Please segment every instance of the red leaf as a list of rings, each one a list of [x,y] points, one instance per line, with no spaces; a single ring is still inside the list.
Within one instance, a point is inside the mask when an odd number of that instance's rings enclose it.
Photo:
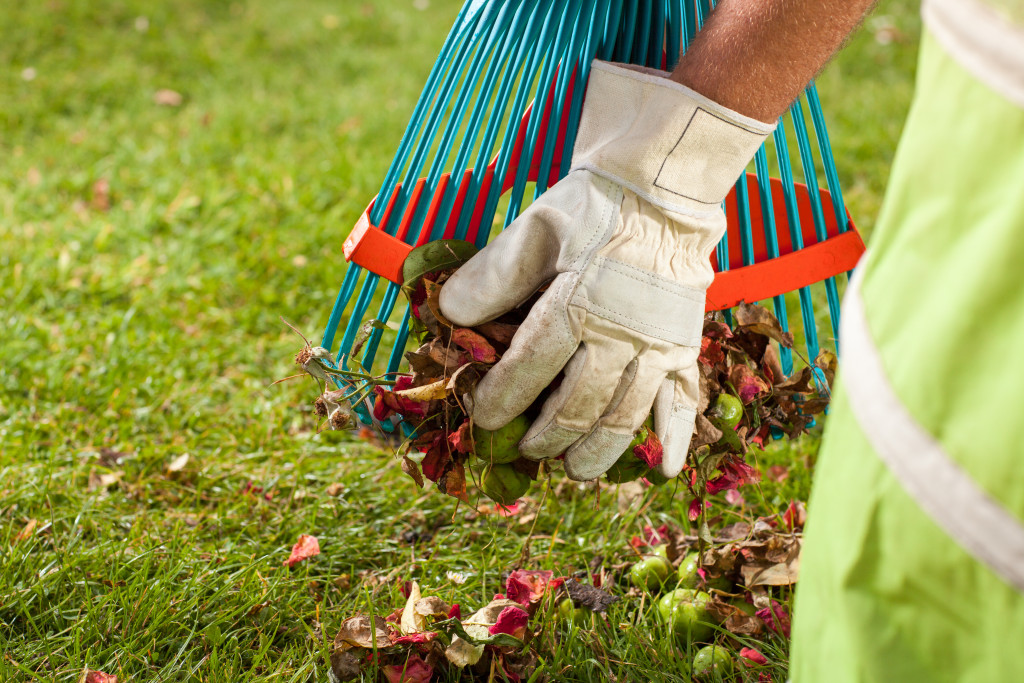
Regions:
[[[506,594],[509,599],[517,602],[524,606],[538,602],[543,598],[552,583],[553,571],[538,571],[516,570],[510,573],[506,583]]]
[[[722,474],[706,483],[706,493],[713,495],[725,490],[735,489],[745,484],[755,482],[760,479],[760,473],[737,456],[731,455],[721,461],[718,467]]]
[[[457,603],[452,605],[448,613],[447,618],[451,619],[452,618],[461,619],[461,610],[460,605]]]
[[[382,667],[382,671],[389,683],[430,683],[433,673],[433,668],[421,659],[419,656],[413,655],[408,659],[404,665],[390,665]]]
[[[783,516],[783,522],[790,531],[794,531],[797,529],[802,529],[806,521],[806,509],[803,503],[799,501],[791,500],[789,505]]]
[[[520,512],[520,505],[518,501],[508,506],[497,503],[495,506],[496,511],[499,515],[507,518],[515,515]]]
[[[498,359],[497,353],[491,344],[481,335],[469,329],[463,328],[457,328],[453,330],[451,337],[452,342],[469,352],[474,361],[486,363],[495,363]]]
[[[698,360],[705,365],[711,367],[725,363],[725,355],[721,344],[710,337],[705,336],[702,339],[701,351]]]
[[[647,429],[647,437],[644,442],[634,447],[633,450],[634,455],[645,463],[648,468],[653,468],[661,464],[663,459],[663,448],[659,439],[653,430]]]
[[[745,404],[748,404],[755,399],[770,392],[770,387],[762,378],[758,376],[746,364],[738,364],[731,367],[729,371],[729,380],[737,390],[739,399]]]
[[[458,429],[450,434],[448,438],[451,445],[458,453],[466,454],[472,452],[473,448],[472,427],[468,419],[460,425]]]
[[[667,524],[663,524],[656,529],[646,524],[643,529],[644,537],[633,536],[630,541],[630,545],[634,548],[638,549],[647,546],[655,546],[664,542],[668,539],[669,531]]]
[[[768,663],[767,658],[761,653],[755,649],[746,647],[744,647],[739,651],[739,656],[760,665],[764,665]]]
[[[83,683],[118,683],[118,678],[113,675],[98,671],[90,671],[86,676]]]
[[[502,633],[508,634],[521,639],[525,633],[526,627],[528,620],[528,613],[522,609],[514,606],[506,606],[499,615],[495,624],[489,627],[489,634],[494,635]]]
[[[438,431],[431,445],[427,448],[425,456],[421,463],[421,467],[424,475],[432,482],[437,482],[445,470],[445,467],[451,459],[450,448],[447,440],[443,432]]]
[[[316,537],[306,534],[301,534],[292,549],[291,554],[287,560],[282,564],[291,567],[300,562],[321,553],[318,541]]]
[[[392,645],[406,645],[428,643],[434,639],[437,635],[435,632],[425,631],[407,635],[394,637],[392,640]]]
[[[374,408],[374,417],[379,420],[383,420],[397,413],[404,417],[423,418],[425,414],[425,405],[421,402],[411,400],[394,392],[412,388],[413,380],[412,376],[399,376],[392,390],[386,390],[378,385],[374,390],[377,395]]]
[[[770,608],[764,608],[756,612],[756,616],[762,619],[769,628],[788,637],[790,636],[790,618],[784,607],[776,601],[772,600]]]
[[[699,518],[701,510],[701,502],[699,499],[695,499],[690,502],[688,513],[688,517],[690,521],[695,521]],[[710,502],[704,502],[704,508],[706,509],[710,508]]]

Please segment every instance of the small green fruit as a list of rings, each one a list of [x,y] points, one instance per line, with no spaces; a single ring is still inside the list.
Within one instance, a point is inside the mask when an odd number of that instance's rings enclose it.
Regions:
[[[510,465],[504,464],[488,466],[481,476],[480,486],[483,493],[496,502],[502,505],[509,506],[513,504],[528,491],[532,480],[525,474],[518,471]]]
[[[722,431],[733,430],[743,417],[743,405],[739,398],[728,393],[722,392],[718,396],[711,410],[707,415],[712,423]]]
[[[498,430],[492,431],[485,430],[474,425],[473,430],[474,449],[477,457],[485,463],[494,464],[506,464],[514,461],[519,458],[518,444],[529,429],[531,423],[524,415],[520,415]]]
[[[700,568],[698,553],[691,553],[686,555],[678,568],[679,587],[693,589],[697,588],[700,582],[700,576],[697,570]]]
[[[658,555],[648,555],[632,566],[629,572],[631,582],[640,589],[652,592],[658,591],[671,572],[671,566],[665,558]]]
[[[711,597],[706,593],[690,589],[676,589],[664,595],[658,602],[658,610],[661,617],[674,635],[681,640],[688,641],[704,641],[713,634],[713,629],[708,622],[707,603]]]
[[[734,670],[733,659],[724,648],[713,645],[709,645],[700,649],[696,654],[693,663],[692,674],[695,678],[711,681],[724,680],[733,674]]]
[[[575,607],[571,599],[566,598],[559,603],[557,612],[559,620],[581,623],[588,613],[582,608]]]
[[[727,591],[732,588],[732,583],[724,577],[718,577],[705,581],[699,574],[700,563],[698,553],[689,553],[678,567],[679,588],[699,588],[704,590],[713,589],[721,591]]]

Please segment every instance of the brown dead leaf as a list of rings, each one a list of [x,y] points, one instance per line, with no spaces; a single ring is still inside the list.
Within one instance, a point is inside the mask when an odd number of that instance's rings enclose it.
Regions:
[[[32,536],[38,524],[38,520],[31,517],[21,531],[14,537],[13,542],[16,543],[26,540]]]
[[[423,488],[424,484],[422,474],[420,470],[419,465],[406,456],[403,456],[401,468],[403,472],[411,477],[419,488]]]
[[[741,303],[734,313],[734,319],[736,323],[736,331],[743,330],[766,336],[787,348],[792,348],[794,343],[792,335],[783,330],[778,320],[767,308],[751,304]]]
[[[459,397],[472,392],[482,376],[482,368],[474,363],[467,363],[455,371],[446,385],[447,390],[457,397]]]
[[[343,651],[358,647],[371,649],[375,647],[382,648],[390,644],[388,625],[382,617],[376,616],[372,619],[367,616],[359,615],[348,619],[344,622],[334,640],[334,647]]]
[[[345,485],[338,482],[336,482],[329,485],[326,490],[327,495],[334,497],[339,496],[345,489]]]
[[[335,647],[331,654],[331,671],[337,681],[347,681],[356,680],[361,677],[361,665],[364,659],[356,656],[354,653]]]
[[[702,414],[698,413],[696,417],[694,434],[690,444],[690,449],[695,450],[705,445],[716,443],[723,437],[723,432],[716,427]]]
[[[603,612],[612,604],[617,601],[618,597],[614,596],[599,588],[578,582],[572,579],[565,580],[564,586],[574,606],[585,608],[598,613]]]

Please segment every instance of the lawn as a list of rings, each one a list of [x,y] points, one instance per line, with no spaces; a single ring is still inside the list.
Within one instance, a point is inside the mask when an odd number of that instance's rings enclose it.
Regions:
[[[44,3],[5,3],[0,10],[0,93],[0,532],[0,680],[80,682],[88,669],[115,674],[120,681],[327,681],[331,640],[347,616],[390,612],[405,602],[399,590],[413,578],[428,592],[472,610],[503,589],[502,573],[518,565],[569,575],[597,561],[609,567],[633,558],[629,540],[646,526],[688,528],[686,499],[667,486],[630,503],[614,488],[561,484],[508,519],[415,487],[401,472],[390,448],[343,433],[317,433],[310,380],[268,385],[293,372],[292,357],[303,342],[280,321],[282,314],[313,339],[321,331],[344,271],[340,243],[380,183],[426,75],[459,5],[458,0],[177,2],[57,0]],[[849,208],[860,228],[870,233],[911,89],[918,21],[913,3],[883,0],[868,23],[818,81]],[[568,628],[542,616],[535,680],[688,680],[686,658],[654,617],[651,600],[622,594],[607,616]],[[743,506],[717,502],[713,513],[725,522],[778,513],[809,490],[816,440],[811,438],[760,456],[759,467],[784,467],[747,492]],[[289,569],[282,564],[301,533],[317,536],[322,553]],[[787,643],[779,636],[763,645],[775,680],[784,680]]]

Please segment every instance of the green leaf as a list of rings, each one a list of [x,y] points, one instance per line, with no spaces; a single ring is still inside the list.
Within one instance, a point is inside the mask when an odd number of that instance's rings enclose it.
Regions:
[[[403,284],[407,287],[414,285],[419,278],[428,273],[445,269],[458,267],[470,259],[478,250],[473,243],[462,240],[437,240],[412,250],[407,257],[403,265]]]
[[[432,629],[441,631],[450,637],[458,636],[473,645],[494,645],[499,647],[522,648],[526,645],[523,641],[508,634],[501,633],[492,635],[486,638],[475,638],[469,635],[465,630],[460,620],[456,618],[453,618],[433,624]]]

